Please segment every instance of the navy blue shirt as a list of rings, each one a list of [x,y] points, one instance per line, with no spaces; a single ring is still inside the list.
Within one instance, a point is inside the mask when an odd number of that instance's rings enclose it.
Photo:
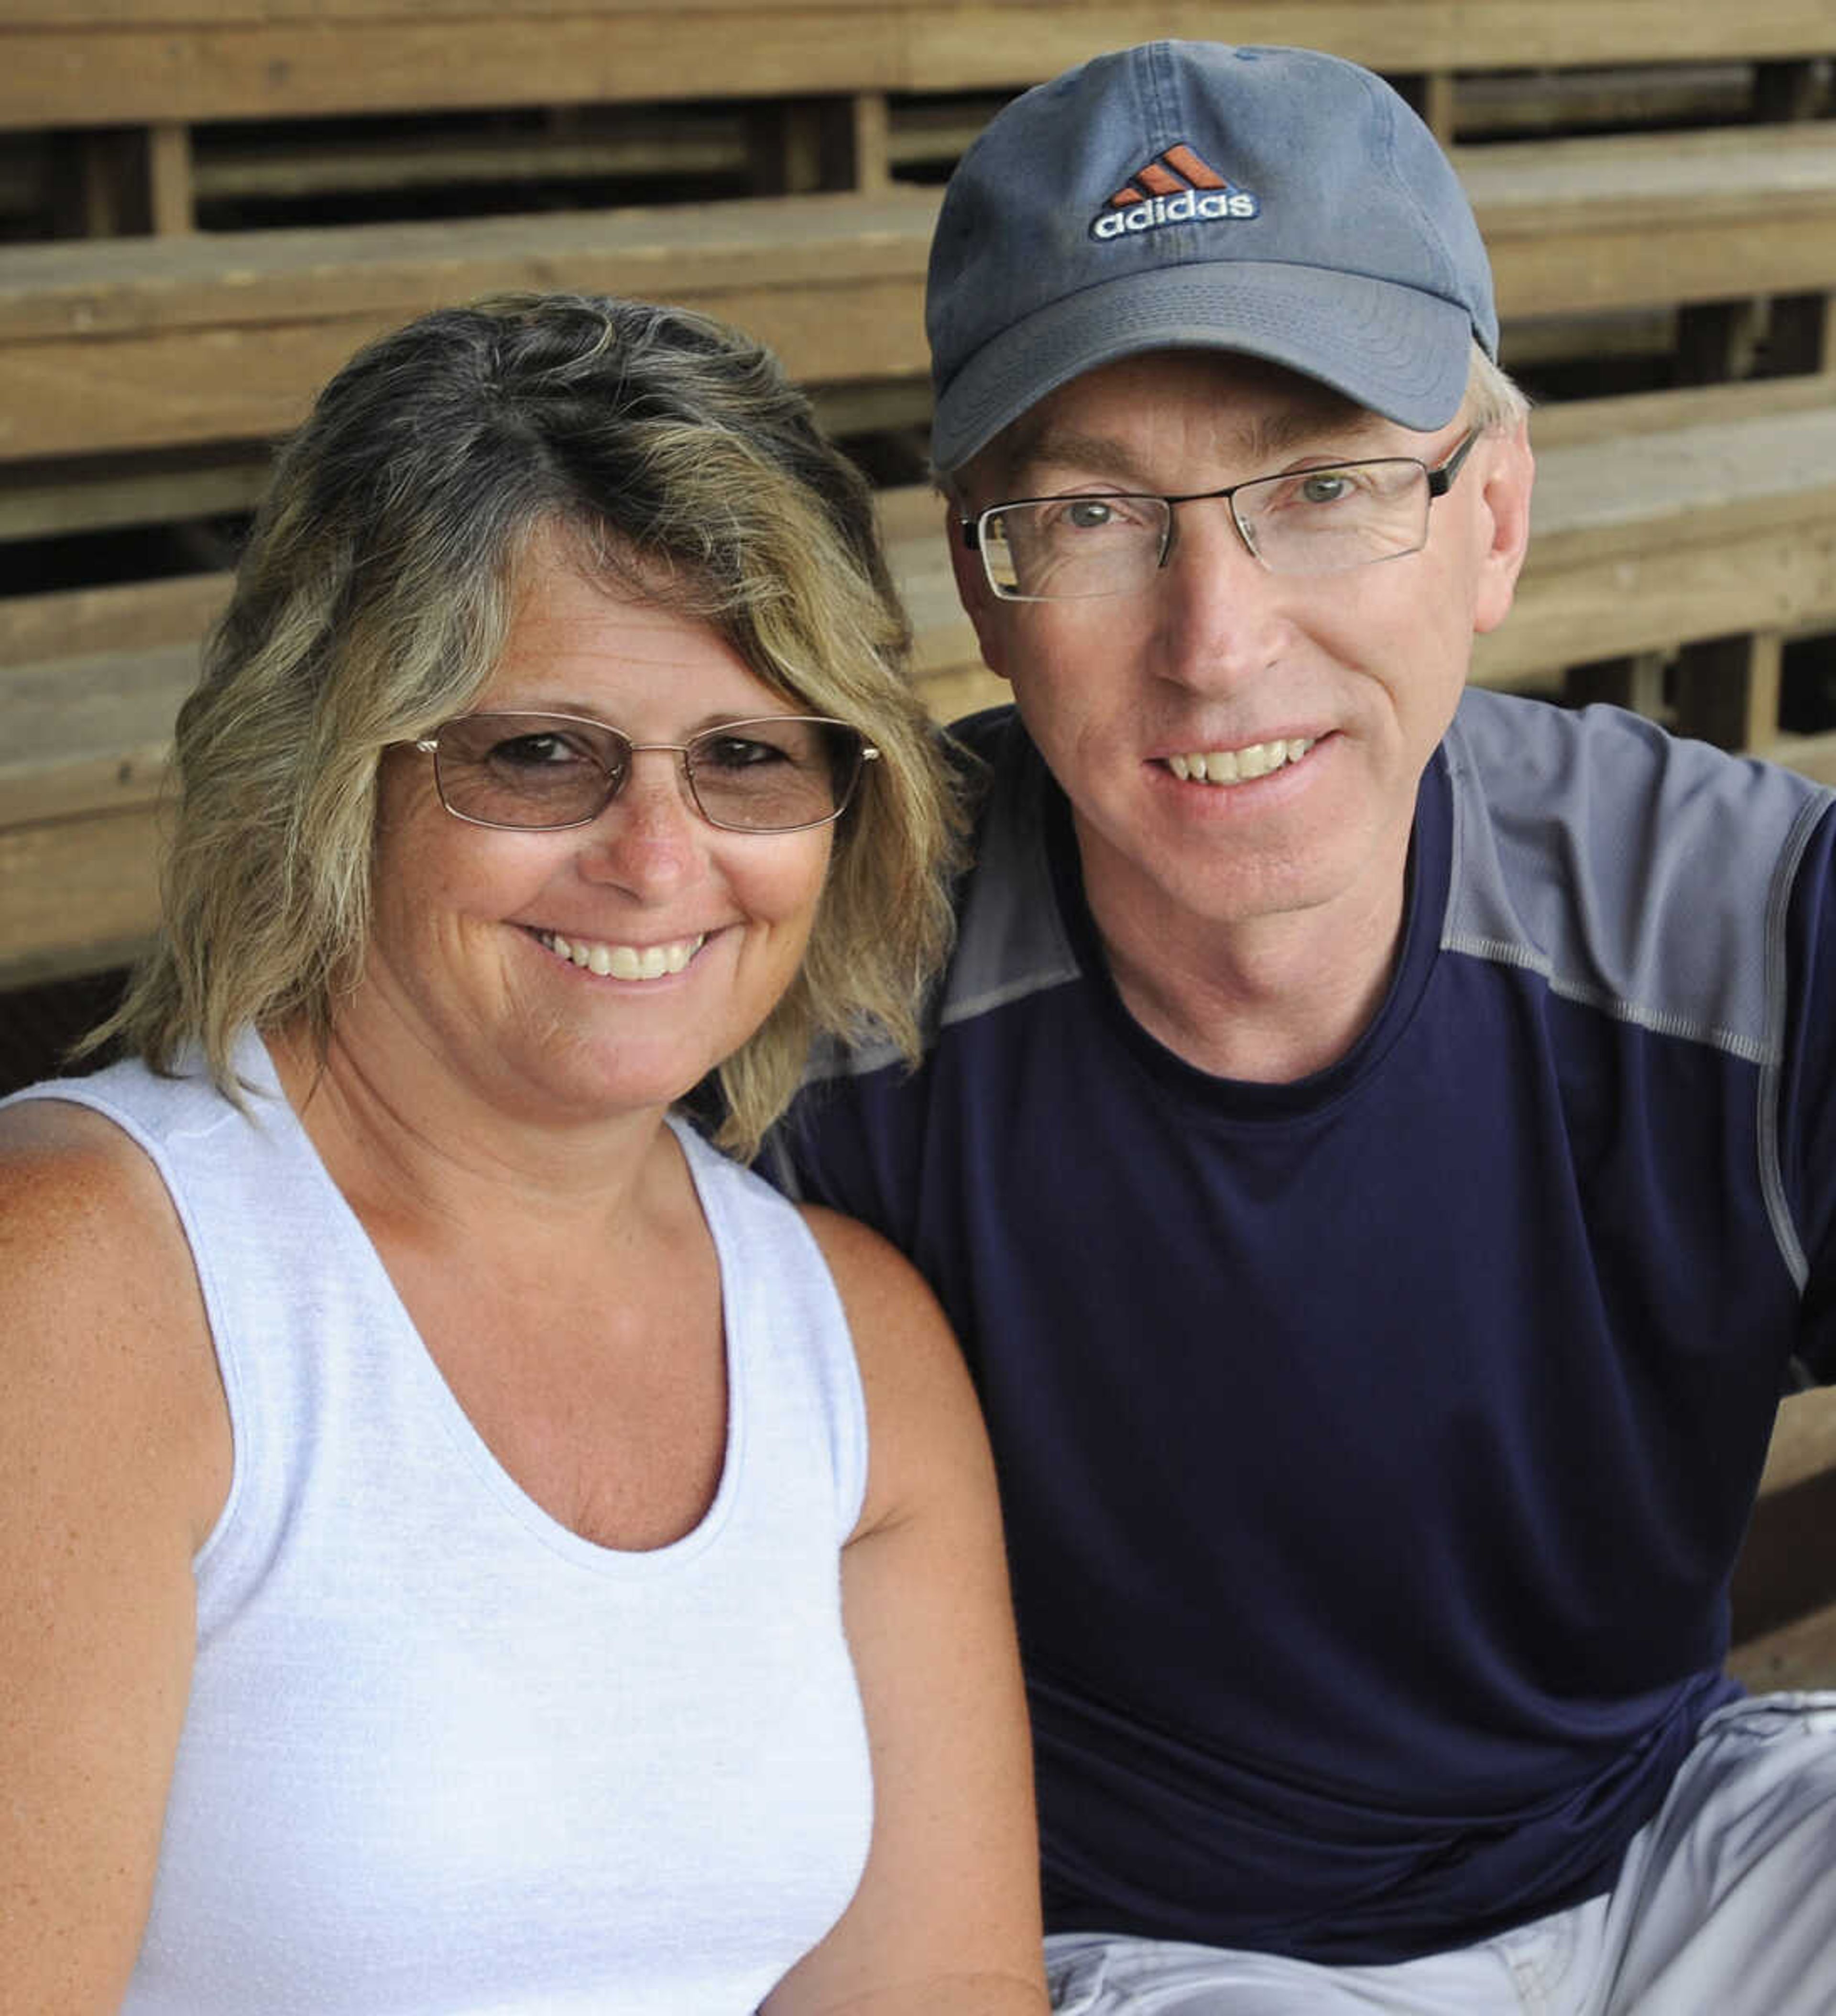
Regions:
[[[1654,1813],[1705,1715],[1726,1699],[1727,1589],[1782,1387],[1836,1375],[1836,885],[1830,794],[1793,775],[1669,738],[1634,717],[1472,693],[1422,782],[1401,956],[1384,1006],[1348,1056],[1297,1084],[1233,1083],[1193,1070],[1136,1024],[1111,985],[1082,891],[1068,811],[1014,716],[985,716],[966,731],[990,767],[958,948],[916,1074],[874,1053],[829,1059],[780,1137],[785,1179],[885,1230],[937,1287],[974,1368],[998,1460],[1035,1733],[1049,1924],[1379,1963],[1478,1939],[1607,1888],[1629,1835]]]

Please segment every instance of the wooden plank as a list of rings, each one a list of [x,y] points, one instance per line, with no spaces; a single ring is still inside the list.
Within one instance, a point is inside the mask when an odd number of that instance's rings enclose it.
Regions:
[[[916,189],[873,196],[623,207],[575,214],[249,232],[185,244],[41,245],[8,249],[0,263],[0,340],[297,318],[304,287],[333,316],[424,298],[431,280],[445,298],[476,275],[487,282],[521,252],[531,265],[618,257],[642,262],[654,273],[789,265],[794,280],[844,257],[856,271],[908,270],[927,249],[938,194]],[[1535,315],[1797,289],[1826,280],[1836,235],[1836,124],[1747,135],[1627,135],[1456,150],[1497,266],[1501,299]],[[1597,271],[1629,240],[1644,245],[1636,280],[1605,279]],[[1719,257],[1730,233],[1751,241],[1735,265],[1722,269],[1691,249],[1701,240]]]
[[[935,191],[898,190],[532,217],[242,234],[232,238],[23,247],[0,257],[0,458],[266,437],[293,425],[309,394],[362,338],[435,304],[508,289],[567,286],[684,301],[740,322],[775,346],[797,378],[837,381],[923,376],[920,299]],[[1836,236],[1836,129],[1777,128],[1756,160],[1719,145],[1726,135],[1630,135],[1579,144],[1553,167],[1542,157],[1571,145],[1482,150],[1467,161],[1507,308],[1550,315],[1758,290],[1791,291],[1828,273]]]
[[[631,292],[668,298],[735,289],[796,290],[891,277],[920,279],[938,200],[934,191],[896,190],[876,196],[845,193],[612,208],[592,211],[253,232],[164,242],[139,239],[100,244],[43,244],[0,251],[0,344],[77,337],[92,341],[168,331],[235,328],[414,313],[424,306],[506,287],[581,289],[622,284]]]
[[[845,0],[725,0],[662,8],[650,0],[409,0],[378,7],[358,0],[16,0],[0,41],[0,125],[102,124],[149,120],[249,119],[434,106],[747,96],[862,90],[935,91],[1023,85],[1106,49],[1160,35],[1215,36],[1221,25],[1213,0],[991,0],[970,9],[885,0],[865,9]],[[1238,42],[1293,42],[1334,49],[1387,72],[1648,62],[1654,49],[1676,59],[1810,56],[1836,45],[1833,0],[1759,0],[1741,9],[1634,0],[1248,0],[1231,10],[1227,31]]]
[[[172,727],[178,705],[196,682],[197,656],[195,643],[89,658],[0,668],[0,707],[8,723],[7,743],[0,753],[0,797],[9,827],[115,812],[156,802],[164,783]]]
[[[1682,544],[1638,554],[1627,549],[1599,563],[1571,556],[1565,565],[1533,549],[1511,617],[1499,630],[1476,640],[1472,675],[1476,684],[1508,686],[1537,678],[1553,667],[1587,661],[1617,653],[1670,652],[1693,637],[1722,635],[1750,623],[1836,621],[1836,540],[1822,527],[1788,537],[1776,524],[1728,541]]]
[[[199,201],[289,200],[349,193],[574,180],[739,175],[746,167],[747,149],[740,122],[736,115],[641,117],[635,113],[608,130],[499,131],[484,128],[457,134],[396,133],[288,142],[270,132],[257,140],[214,145],[193,164],[193,182]]]
[[[1824,734],[1785,736],[1755,752],[1766,759],[1797,770],[1820,783],[1836,787],[1836,732]]]
[[[88,587],[38,595],[0,598],[0,668],[36,665],[41,662],[98,657],[106,654],[188,646],[195,667],[197,642],[228,601],[232,577],[214,571],[159,580]],[[8,716],[9,734],[15,725]]]
[[[1836,1602],[1823,1609],[1737,1644],[1730,1653],[1726,1669],[1751,1693],[1836,1687]]]
[[[1782,1491],[1826,1472],[1836,1471],[1836,1388],[1827,1387],[1788,1395],[1780,1406],[1762,1484],[1762,1495]]]
[[[1753,110],[1753,67],[1745,63],[1702,64],[1654,63],[1637,67],[1594,70],[1550,70],[1463,76],[1456,81],[1453,123],[1456,139],[1525,137],[1579,130],[1705,125],[1746,119]]]
[[[131,26],[106,34],[48,29],[0,33],[0,128],[128,124],[157,117],[189,122],[537,105],[781,97],[900,85],[904,70],[898,21],[874,9],[837,9],[807,3],[754,12],[736,6],[720,15],[668,11],[546,15],[523,34],[506,25],[501,12],[429,20],[230,24],[205,32]]]
[[[1676,60],[1818,54],[1836,45],[1836,10],[1828,0],[1764,0],[1737,10],[1649,0],[1463,0],[1457,5],[1428,0],[1237,0],[1222,17],[1214,0],[1115,0],[1077,6],[1027,5],[1024,0],[999,0],[974,9],[917,8],[911,32],[911,64],[921,77],[945,71],[959,82],[916,83],[913,88],[947,88],[1036,80],[1096,52],[1161,36],[1227,37],[1238,44],[1289,43],[1333,50],[1387,73],[1649,62],[1656,50]]]
[[[1531,420],[1531,436],[1539,457],[1547,449],[1769,416],[1836,411],[1836,376],[1807,374],[1799,376],[1571,401],[1536,408]]]
[[[1791,293],[1826,284],[1836,254],[1836,124],[1745,129],[1735,132],[1619,135],[1601,139],[1517,142],[1454,150],[1492,256],[1501,315],[1525,318],[1672,302],[1714,301],[1754,293]]]
[[[149,938],[157,913],[160,833],[157,807],[137,804],[113,815],[48,822],[0,832],[0,985],[14,986],[122,965],[135,957]]]
[[[1827,1544],[1832,1518],[1836,1517],[1836,1390],[1823,1388],[1785,1400],[1775,1427],[1759,1497],[1743,1549],[1733,1589],[1733,1627],[1738,1646],[1730,1667],[1748,1685],[1761,1688],[1836,1682],[1836,1571]]]
[[[267,481],[270,458],[261,450],[239,447],[202,455],[193,452],[139,458],[135,460],[67,461],[14,466],[0,485],[0,540],[38,538],[127,525],[145,525],[251,510]]]

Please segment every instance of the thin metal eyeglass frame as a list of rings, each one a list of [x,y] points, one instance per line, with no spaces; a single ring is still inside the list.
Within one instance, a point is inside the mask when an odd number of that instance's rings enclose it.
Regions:
[[[463,823],[491,830],[518,832],[573,831],[594,823],[621,794],[632,772],[632,760],[639,753],[670,753],[681,758],[679,767],[690,806],[704,821],[719,831],[750,834],[774,835],[814,830],[840,819],[854,799],[865,764],[880,758],[882,751],[853,725],[833,717],[796,715],[747,717],[705,730],[686,743],[637,743],[610,724],[588,717],[535,711],[491,711],[452,718],[429,734],[400,745],[433,756],[436,790],[444,811]],[[596,808],[579,818],[536,824],[488,820],[456,808],[449,798],[440,759],[440,736],[463,722],[491,718],[535,722],[591,729],[617,736],[625,744],[626,760],[621,772],[601,772],[605,790]],[[791,722],[843,729],[860,737],[861,754],[847,790],[833,809],[822,817],[788,826],[740,826],[713,817],[701,800],[689,754],[697,743],[754,725],[773,722]]]
[[[1412,456],[1363,457],[1288,473],[1275,472],[1207,491],[1179,494],[1135,492],[1078,492],[1006,499],[957,523],[966,547],[978,554],[991,592],[1000,600],[1099,599],[1140,590],[1121,589],[1089,596],[1023,596],[1003,589],[995,580],[991,560],[983,540],[983,527],[989,519],[1017,506],[1091,499],[1157,503],[1166,507],[1166,524],[1153,573],[1163,571],[1177,542],[1176,506],[1198,501],[1225,501],[1229,506],[1229,519],[1247,552],[1269,573],[1276,571],[1255,546],[1233,501],[1240,491],[1293,476],[1321,474],[1381,463],[1409,463],[1420,470],[1427,483],[1427,506],[1447,494],[1484,429],[1471,427],[1441,463],[1431,466]],[[1353,565],[1374,564],[1377,560],[1405,557],[1425,546],[1428,527],[1425,507],[1423,536],[1419,545],[1394,555],[1381,555]],[[1307,578],[1303,570],[1293,578]]]

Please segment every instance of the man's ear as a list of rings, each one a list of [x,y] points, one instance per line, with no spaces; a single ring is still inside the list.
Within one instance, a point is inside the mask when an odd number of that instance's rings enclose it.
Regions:
[[[959,600],[974,627],[983,662],[997,676],[1006,679],[1006,612],[989,587],[980,553],[967,543],[962,527],[964,512],[953,499],[946,499],[945,536]]]
[[[1481,560],[1474,602],[1474,628],[1479,634],[1496,629],[1510,610],[1528,547],[1535,470],[1526,420],[1520,419],[1513,427],[1497,432],[1489,438],[1481,497],[1489,539]]]

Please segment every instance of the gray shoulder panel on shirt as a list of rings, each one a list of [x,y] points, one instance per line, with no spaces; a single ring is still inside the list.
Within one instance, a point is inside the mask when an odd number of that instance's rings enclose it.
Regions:
[[[1467,694],[1445,741],[1454,805],[1453,880],[1442,937],[1443,949],[1539,971],[1557,994],[1658,1032],[1706,1043],[1762,1066],[1777,1064],[1784,1039],[1784,931],[1793,878],[1813,828],[1836,794],[1792,772],[1670,736],[1650,721],[1610,707],[1572,710],[1475,689]]]

